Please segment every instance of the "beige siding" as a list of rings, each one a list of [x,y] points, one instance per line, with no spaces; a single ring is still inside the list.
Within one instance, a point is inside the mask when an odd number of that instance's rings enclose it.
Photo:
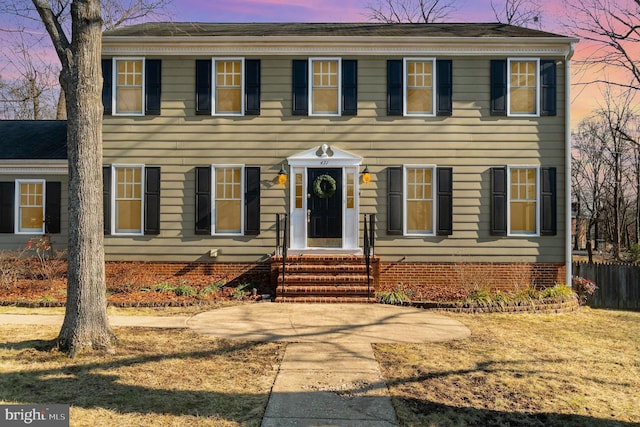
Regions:
[[[54,250],[65,251],[68,243],[68,176],[64,175],[20,174],[0,174],[0,181],[5,182],[14,182],[18,179],[43,179],[46,181],[61,182],[61,233],[51,234],[49,238]],[[31,239],[41,237],[41,234],[26,234],[0,233],[0,251],[15,252],[21,252],[25,250],[27,242]]]
[[[211,248],[219,249],[218,261],[255,261],[272,253],[275,242],[275,213],[284,213],[288,204],[287,191],[275,182],[277,172],[287,157],[321,144],[329,144],[363,157],[372,174],[372,182],[361,187],[360,212],[377,214],[377,254],[385,260],[456,262],[486,261],[505,262],[564,262],[564,135],[564,62],[558,64],[558,115],[554,117],[524,118],[494,117],[490,115],[489,58],[453,58],[453,115],[448,117],[407,118],[386,116],[386,58],[349,56],[358,60],[358,115],[354,117],[304,117],[291,115],[291,57],[261,57],[261,116],[217,117],[195,115],[195,57],[162,57],[162,115],[158,117],[104,117],[104,164],[155,164],[161,167],[161,234],[157,236],[123,237],[106,236],[107,259],[143,259],[161,261],[211,260],[207,254]],[[508,164],[552,166],[558,168],[558,235],[554,237],[497,237],[489,235],[490,193],[489,168]],[[431,164],[454,167],[454,234],[447,237],[407,237],[386,235],[386,168],[405,164]],[[261,167],[261,232],[259,236],[218,237],[194,235],[195,200],[194,168],[212,164],[243,164]]]

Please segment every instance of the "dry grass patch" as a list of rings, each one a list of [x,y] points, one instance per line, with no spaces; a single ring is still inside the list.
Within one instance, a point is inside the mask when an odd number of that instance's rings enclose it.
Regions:
[[[470,339],[445,343],[375,345],[376,356],[381,363],[401,424],[407,426],[500,425],[519,426],[638,426],[640,418],[640,313],[583,308],[577,312],[559,315],[519,314],[449,315],[468,326],[473,333]]]
[[[95,425],[108,426],[258,426],[262,418],[285,346],[277,343],[256,344],[222,340],[195,334],[188,330],[159,330],[136,328],[119,328],[115,331],[120,341],[114,352],[89,354],[70,359],[56,351],[47,351],[48,340],[55,338],[59,327],[33,327],[0,325],[0,335],[5,338],[0,343],[0,403],[59,403],[71,405],[71,426]]]

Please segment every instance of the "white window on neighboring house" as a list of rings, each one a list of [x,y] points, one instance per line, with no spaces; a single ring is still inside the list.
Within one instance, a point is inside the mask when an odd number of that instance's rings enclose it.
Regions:
[[[26,179],[22,180],[16,180],[16,204],[15,202],[16,211],[15,234],[32,234],[36,233],[40,234],[45,232],[44,220],[45,216],[45,181],[37,179]]]

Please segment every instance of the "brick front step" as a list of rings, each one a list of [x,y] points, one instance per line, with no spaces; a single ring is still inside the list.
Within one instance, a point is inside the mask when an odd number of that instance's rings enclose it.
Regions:
[[[275,300],[276,303],[350,303],[360,304],[369,303],[374,303],[376,302],[375,298],[359,297],[331,296],[278,296]]]
[[[375,302],[375,286],[377,282],[378,266],[378,260],[372,261],[371,276],[367,277],[364,258],[360,256],[346,255],[297,255],[286,258],[284,285],[282,275],[282,258],[278,256],[271,259],[272,284],[276,285],[276,302],[319,303],[366,303]]]

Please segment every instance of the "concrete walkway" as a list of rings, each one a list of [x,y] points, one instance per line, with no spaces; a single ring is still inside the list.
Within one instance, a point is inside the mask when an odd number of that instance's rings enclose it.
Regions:
[[[134,316],[110,316],[111,326],[132,326],[162,328],[190,328],[197,332],[223,338],[253,341],[283,341],[288,343],[279,372],[274,383],[261,427],[308,427],[331,426],[358,427],[385,427],[398,425],[387,387],[373,352],[371,343],[433,342],[467,338],[470,334],[470,330],[460,323],[436,313],[419,309],[375,304],[283,304],[261,303],[236,306],[209,311],[190,317]],[[0,314],[0,324],[62,324],[63,315],[22,315]]]

